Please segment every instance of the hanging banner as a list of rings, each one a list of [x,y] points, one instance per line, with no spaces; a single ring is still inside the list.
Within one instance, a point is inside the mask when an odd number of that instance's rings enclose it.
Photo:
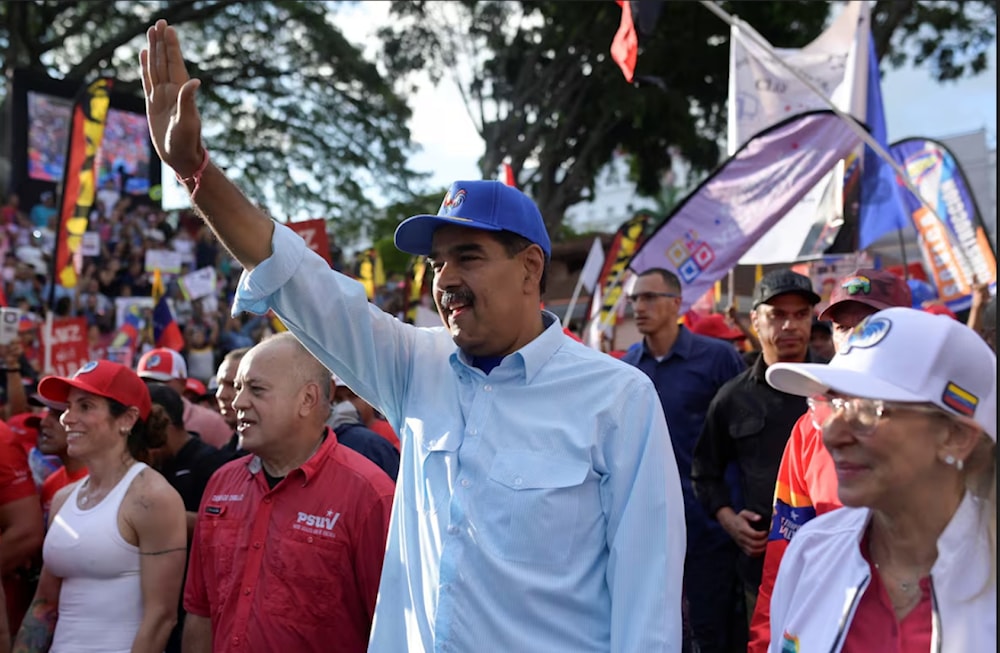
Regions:
[[[655,233],[646,240],[628,266],[636,273],[659,267],[675,272],[683,286],[682,313],[734,267],[743,255],[840,160],[855,149],[860,140],[844,121],[831,112],[821,111],[797,116],[754,137],[682,201]]]
[[[101,78],[88,85],[75,101],[69,130],[70,134],[62,192],[60,202],[59,223],[54,264],[54,277],[59,285],[65,288],[75,288],[82,257],[80,251],[83,236],[87,230],[88,218],[96,197],[96,157],[102,141],[110,102],[111,78]]]
[[[988,283],[994,293],[996,288],[996,257],[987,236],[980,213],[971,194],[969,186],[953,154],[940,142],[924,138],[907,138],[892,145],[891,153],[927,203],[935,209],[940,221],[911,193],[901,185],[899,192],[916,228],[926,266],[938,291],[940,301],[955,313],[970,308],[973,282]]]
[[[624,223],[615,235],[605,259],[604,267],[597,287],[601,289],[598,313],[590,318],[596,322],[599,330],[608,333],[617,322],[618,309],[622,302],[622,291],[629,262],[641,246],[646,228],[652,216],[645,212],[640,212]]]

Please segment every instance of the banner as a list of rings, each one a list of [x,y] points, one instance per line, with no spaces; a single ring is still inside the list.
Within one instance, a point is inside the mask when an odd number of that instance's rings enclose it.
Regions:
[[[152,297],[154,304],[152,319],[152,341],[156,347],[165,347],[179,352],[184,349],[185,341],[168,301],[165,285],[160,270],[156,268],[153,272]]]
[[[111,79],[101,77],[85,88],[74,103],[69,131],[70,135],[62,188],[53,275],[56,283],[65,288],[75,288],[82,257],[79,253],[83,235],[87,231],[88,217],[96,197],[96,157],[102,141],[110,101]],[[49,299],[54,300],[55,282]]]
[[[704,181],[677,206],[662,225],[639,249],[628,266],[637,274],[657,266],[675,272],[683,285],[682,313],[689,309],[693,301],[705,293],[737,263],[742,255],[815,185],[816,180],[858,146],[859,139],[845,122],[831,112],[823,111],[797,116],[755,137]]]
[[[305,242],[307,246],[321,256],[326,261],[328,265],[333,265],[330,256],[329,240],[326,231],[326,222],[322,219],[313,219],[304,221],[290,222],[286,225],[301,236]]]
[[[418,308],[427,289],[426,278],[428,269],[426,256],[415,256],[411,261],[409,272],[406,283],[407,285],[406,291],[407,305],[405,317],[407,322],[411,324],[415,324],[417,319]]]
[[[89,356],[86,319],[82,317],[54,318],[51,327],[51,340],[46,340],[46,329],[41,330],[42,347],[50,349],[51,370],[46,370],[45,373],[66,377],[70,376],[88,362]]]
[[[215,295],[217,291],[217,277],[215,268],[211,266],[207,266],[191,272],[183,276],[178,279],[178,284],[185,299],[189,301]]]
[[[969,186],[953,154],[942,143],[926,138],[908,138],[894,144],[890,151],[926,202],[935,209],[941,221],[925,208],[918,198],[900,184],[899,193],[917,231],[926,266],[938,291],[939,299],[955,313],[970,308],[973,277],[977,283],[988,283],[994,292],[996,287],[996,258],[987,236],[980,213],[971,194]]]
[[[623,285],[627,276],[629,263],[642,244],[646,228],[652,216],[647,212],[639,212],[620,226],[614,237],[604,260],[604,265],[594,291],[590,310],[586,341],[593,348],[601,349],[600,342],[610,338],[618,317],[618,310],[622,303]]]
[[[829,102],[860,120],[866,120],[866,86],[870,31],[870,13],[867,3],[856,1],[848,4],[825,32],[802,48],[766,48],[766,40],[743,22],[731,28],[728,150],[731,155],[763,130],[808,111],[829,109]],[[842,187],[845,171],[838,166],[830,166],[798,202],[779,215],[780,220],[741,257],[740,264],[769,264],[789,262],[822,254],[834,241],[843,223]],[[803,83],[786,66],[796,70],[824,93],[819,95]]]

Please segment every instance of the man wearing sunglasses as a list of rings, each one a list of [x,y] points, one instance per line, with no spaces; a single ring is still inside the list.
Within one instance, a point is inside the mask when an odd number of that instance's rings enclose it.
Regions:
[[[798,420],[793,428],[780,463],[774,495],[774,503],[757,603],[751,620],[749,653],[765,653],[770,642],[770,601],[775,580],[782,557],[791,539],[801,526],[815,517],[840,507],[837,491],[838,484],[833,462],[822,441],[820,426],[834,408],[829,401],[812,398],[808,401],[809,411]],[[882,309],[895,306],[910,307],[911,293],[907,283],[895,275],[881,270],[859,269],[842,278],[832,292],[830,303],[820,316],[821,320],[832,321],[835,348],[840,352],[854,329],[868,316]],[[860,424],[877,422],[879,406],[870,402],[839,407]]]
[[[678,277],[667,269],[653,268],[641,273],[628,300],[643,340],[627,352],[621,360],[639,368],[653,381],[665,414],[681,482],[687,534],[683,589],[686,614],[685,640],[694,639],[701,653],[728,652],[745,642],[745,618],[738,626],[735,607],[722,597],[736,598],[736,565],[738,549],[720,525],[707,514],[696,499],[691,482],[691,463],[694,447],[712,399],[723,385],[745,369],[744,361],[732,345],[723,340],[693,333],[679,323],[682,289]],[[693,650],[686,640],[684,650]]]

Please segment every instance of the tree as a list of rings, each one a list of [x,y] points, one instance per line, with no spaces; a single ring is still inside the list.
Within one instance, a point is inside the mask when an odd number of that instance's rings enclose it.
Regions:
[[[408,187],[417,177],[406,165],[411,146],[407,123],[410,113],[405,101],[329,20],[330,4],[295,0],[242,3],[231,0],[179,0],[152,2],[24,2],[11,0],[0,2],[0,64],[7,79],[14,68],[24,68],[43,75],[84,83],[100,72],[116,77],[116,90],[139,94],[138,55],[147,27],[160,17],[178,26],[192,75],[202,79],[199,104],[206,126],[206,142],[215,160],[229,171],[255,201],[278,207],[273,213],[283,217],[302,212],[335,220],[341,240],[350,241],[373,206],[370,189],[379,188],[380,200],[408,196]]]
[[[622,15],[616,2],[504,1],[491,0],[452,2],[396,0],[392,6],[393,23],[382,30],[384,62],[397,77],[422,69],[438,82],[448,73],[457,84],[487,149],[479,163],[484,177],[491,177],[505,158],[539,205],[552,234],[558,234],[566,207],[592,196],[597,173],[618,150],[629,154],[640,193],[657,195],[664,172],[670,168],[669,146],[677,146],[698,174],[717,166],[725,131],[730,28],[697,2],[662,2],[662,12],[651,34],[641,36],[636,83],[629,85],[607,52]],[[897,67],[911,60],[920,65],[931,65],[940,81],[984,71],[987,47],[995,38],[996,2],[914,3],[907,0],[880,0],[873,8],[873,32],[878,51]],[[832,5],[819,2],[754,2],[722,2],[721,7],[752,24],[768,40],[783,47],[801,47],[822,31]]]

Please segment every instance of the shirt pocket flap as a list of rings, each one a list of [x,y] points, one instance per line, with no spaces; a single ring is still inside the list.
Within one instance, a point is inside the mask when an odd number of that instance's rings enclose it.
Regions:
[[[586,461],[574,460],[551,455],[529,452],[506,451],[498,453],[491,467],[489,475],[490,479],[515,490],[563,488],[577,486],[584,482],[590,470],[590,465]]]
[[[730,435],[734,439],[740,439],[755,436],[763,431],[765,426],[765,421],[762,416],[754,415],[749,415],[734,420],[730,423],[729,428]]]

